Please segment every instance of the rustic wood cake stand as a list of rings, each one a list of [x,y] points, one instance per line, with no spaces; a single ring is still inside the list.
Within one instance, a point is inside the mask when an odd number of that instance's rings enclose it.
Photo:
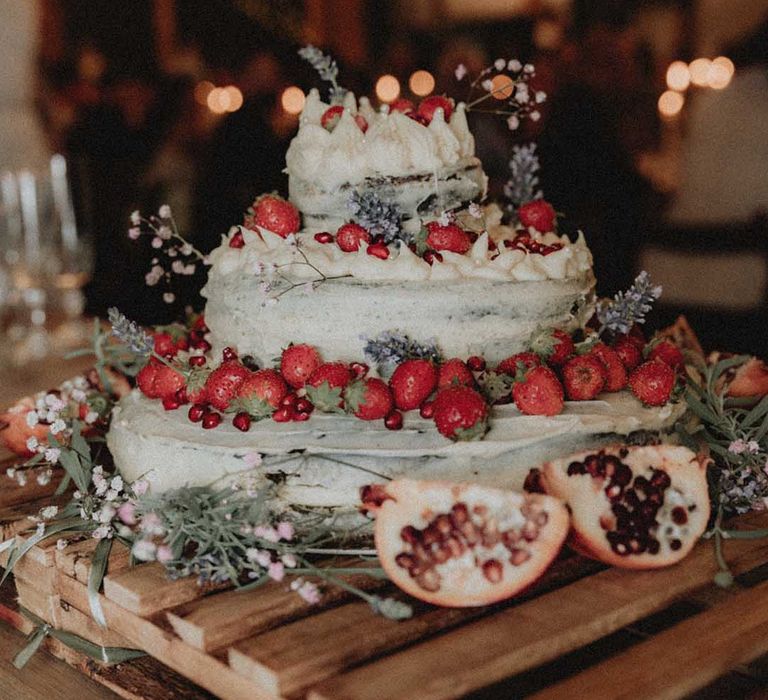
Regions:
[[[34,626],[19,610],[19,604],[52,625],[102,645],[142,649],[148,656],[114,666],[100,664],[49,637],[45,648],[124,697],[141,700],[219,698],[230,700],[293,698],[362,700],[452,698],[470,694],[477,698],[545,697],[562,699],[623,697],[668,698],[685,696],[719,679],[726,697],[766,686],[759,665],[744,666],[768,652],[768,581],[768,539],[730,540],[725,553],[739,584],[726,592],[711,584],[717,570],[711,544],[703,541],[682,564],[657,572],[635,572],[606,568],[577,556],[563,556],[525,596],[492,608],[457,610],[420,606],[411,620],[395,622],[373,615],[366,603],[333,589],[319,606],[308,606],[283,583],[271,583],[252,591],[201,590],[193,579],[168,580],[161,565],[151,563],[130,567],[127,549],[116,544],[110,558],[101,601],[109,629],[103,630],[89,616],[87,584],[94,541],[88,538],[57,551],[54,537],[33,549],[15,568],[15,587],[6,585],[0,593],[0,618],[28,633]],[[16,487],[7,479],[0,489],[0,541],[24,532],[31,522],[25,517],[52,501],[56,483]],[[768,526],[768,513],[741,518],[737,526],[748,529]],[[355,584],[392,590],[392,585],[361,578]]]

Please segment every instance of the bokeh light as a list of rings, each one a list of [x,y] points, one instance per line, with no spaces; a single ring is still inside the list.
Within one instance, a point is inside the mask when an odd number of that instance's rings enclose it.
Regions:
[[[379,100],[384,103],[389,103],[394,101],[400,95],[400,84],[397,78],[392,75],[387,74],[380,77],[377,81],[375,87],[375,92]]]
[[[709,75],[712,62],[706,58],[698,58],[691,62],[689,66],[691,83],[697,86],[707,86],[709,82]]]
[[[691,79],[691,75],[687,64],[682,61],[674,61],[669,66],[666,73],[666,82],[669,89],[681,92],[685,91],[689,86]]]
[[[435,80],[431,73],[425,70],[417,70],[410,76],[409,83],[409,87],[412,93],[421,97],[428,95],[435,89]]]
[[[504,100],[512,96],[514,89],[514,81],[508,75],[498,74],[491,81],[491,89],[490,91],[495,99]]]
[[[194,98],[197,103],[201,105],[207,105],[207,99],[210,93],[215,87],[210,81],[204,80],[197,84],[194,89]]]
[[[709,70],[708,81],[709,88],[718,89],[723,89],[729,85],[734,73],[735,68],[733,63],[728,57],[720,56],[713,60]]]
[[[209,92],[207,98],[207,104],[209,109],[215,114],[223,114],[228,111],[230,97],[224,88],[215,87]]]
[[[667,118],[674,118],[679,114],[683,107],[685,102],[685,97],[680,93],[673,90],[667,90],[659,97],[658,104],[658,109],[662,117]]]
[[[230,85],[222,89],[227,93],[228,104],[227,111],[234,112],[242,107],[244,98],[240,89],[235,86]]]
[[[281,105],[284,111],[289,114],[299,114],[303,110],[306,98],[304,92],[298,86],[292,86],[285,88],[281,95]]]

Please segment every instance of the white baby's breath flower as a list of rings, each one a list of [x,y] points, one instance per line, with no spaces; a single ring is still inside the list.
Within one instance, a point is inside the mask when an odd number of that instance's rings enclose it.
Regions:
[[[65,421],[61,419],[56,419],[53,423],[50,428],[50,432],[55,435],[56,435],[64,431],[67,427]]]
[[[16,473],[16,469],[12,467],[8,467],[6,470],[6,474],[9,478],[13,478],[14,477]]]
[[[119,475],[113,477],[110,483],[110,487],[118,492],[122,491],[124,487],[124,483],[122,477]]]
[[[99,416],[98,412],[94,411],[88,411],[84,419],[86,423],[90,425],[94,423],[98,420]]]
[[[58,507],[54,505],[44,507],[41,511],[41,517],[46,520],[49,520],[55,517],[58,513]]]
[[[474,202],[469,205],[468,210],[469,215],[474,218],[478,219],[482,218],[482,211],[480,207],[477,203]]]
[[[185,243],[181,245],[179,249],[181,253],[182,254],[186,256],[191,255],[193,251],[193,247],[190,243],[186,242]]]
[[[35,451],[38,446],[39,442],[37,438],[31,435],[26,441],[26,445],[27,449],[31,452]]]
[[[138,240],[141,234],[141,230],[139,226],[135,226],[128,229],[128,238],[133,241]]]
[[[507,120],[507,125],[510,130],[515,130],[519,127],[520,123],[519,118],[515,115],[511,115]]]
[[[171,265],[172,271],[177,274],[183,274],[185,267],[183,260],[174,260]]]
[[[167,292],[163,294],[163,301],[168,304],[170,304],[174,302],[176,298],[174,294],[170,292]]]
[[[36,531],[36,535],[39,536],[43,535],[45,531],[45,523],[40,522],[37,526]]]
[[[534,122],[538,122],[540,119],[541,115],[539,111],[535,110],[530,113],[530,119]]]
[[[159,217],[163,219],[167,219],[171,218],[172,214],[170,206],[168,204],[164,204],[160,206],[158,213]]]
[[[508,62],[507,66],[509,70],[515,72],[519,72],[522,68],[521,62],[517,59],[512,59]]]
[[[85,392],[81,389],[72,389],[71,396],[74,401],[81,403],[85,402],[87,397]]]
[[[494,66],[497,71],[503,71],[505,68],[507,63],[505,59],[499,58],[494,61]]]
[[[481,87],[488,92],[490,92],[491,91],[493,87],[493,83],[490,79],[486,79],[481,83]]]
[[[534,72],[534,67],[532,64],[528,63],[524,65],[523,70],[525,73],[529,74],[533,74]]]
[[[139,539],[133,544],[132,553],[135,558],[141,561],[152,561],[155,557],[157,549],[156,545],[150,540]]]
[[[51,482],[52,474],[52,470],[47,469],[40,472],[39,471],[36,477],[36,480],[39,485],[46,485]]]
[[[65,549],[68,545],[69,544],[68,540],[61,538],[57,540],[56,545],[57,550],[61,551]]]
[[[106,501],[112,502],[117,499],[118,495],[117,491],[113,489],[108,489],[104,497]]]
[[[26,415],[25,419],[27,426],[31,428],[36,426],[39,421],[38,413],[35,411],[29,411]]]
[[[543,91],[536,91],[535,94],[535,103],[540,104],[546,101],[547,96],[545,92]]]
[[[454,72],[455,77],[457,81],[461,81],[465,77],[467,73],[467,67],[461,62],[456,68]]]
[[[137,226],[141,225],[141,216],[139,211],[137,210],[136,210],[131,213],[130,218],[132,225]]]
[[[92,533],[92,537],[98,540],[107,539],[111,538],[113,534],[113,530],[110,526],[105,524],[98,527]]]
[[[164,225],[159,227],[157,231],[157,235],[160,239],[165,240],[169,240],[172,236],[172,231],[170,227]]]

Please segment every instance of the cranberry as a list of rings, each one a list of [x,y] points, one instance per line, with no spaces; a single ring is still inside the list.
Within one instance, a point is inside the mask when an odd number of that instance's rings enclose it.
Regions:
[[[422,418],[427,419],[432,419],[434,412],[434,401],[425,401],[420,408],[420,414]]]
[[[294,413],[292,408],[287,406],[283,406],[275,411],[272,417],[274,421],[279,423],[291,421],[294,417]]]
[[[194,355],[189,357],[188,364],[192,367],[201,367],[205,365],[207,361],[205,355]]]
[[[298,396],[293,392],[287,394],[280,402],[281,407],[293,409],[295,407],[298,400]]]
[[[403,426],[403,416],[401,412],[396,410],[390,413],[384,420],[385,425],[387,429],[392,430],[400,430]]]
[[[431,265],[436,261],[441,263],[443,260],[443,256],[438,252],[429,250],[424,253],[423,257],[426,262]]]
[[[188,417],[191,422],[200,422],[207,410],[205,406],[201,404],[195,404],[190,407],[188,413]]]
[[[215,411],[208,410],[203,414],[202,419],[202,427],[205,429],[211,429],[215,428],[222,422],[222,418],[221,414]]]
[[[468,367],[471,371],[479,372],[484,370],[486,367],[486,362],[484,358],[480,356],[472,356],[467,359],[466,363]]]
[[[328,232],[319,232],[314,235],[315,240],[322,244],[328,244],[334,242],[334,238],[332,234]]]
[[[354,362],[350,364],[350,369],[356,379],[360,379],[366,376],[370,368],[367,364],[359,362]]]
[[[238,359],[238,354],[233,348],[229,347],[225,347],[222,352],[222,358],[223,362],[226,362]]]
[[[232,237],[229,242],[229,247],[238,249],[243,247],[245,243],[244,238],[242,233],[239,229]]]
[[[243,432],[247,432],[251,425],[251,419],[248,413],[244,412],[239,412],[241,413],[237,413],[233,420],[233,426],[239,430]]]
[[[293,416],[293,420],[297,422],[301,422],[306,421],[310,418],[310,413],[301,411],[297,411]]]
[[[181,405],[175,395],[167,397],[162,400],[162,405],[166,411],[178,409]]]
[[[295,406],[295,412],[310,414],[314,410],[315,406],[309,399],[305,398],[301,398],[296,401]]]
[[[367,254],[376,257],[380,259],[387,259],[390,254],[389,248],[383,243],[373,243],[367,247]]]

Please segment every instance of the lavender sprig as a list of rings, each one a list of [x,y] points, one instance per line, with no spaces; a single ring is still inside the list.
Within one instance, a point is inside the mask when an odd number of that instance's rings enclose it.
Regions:
[[[539,187],[539,180],[538,173],[540,169],[539,159],[535,152],[537,147],[534,142],[513,147],[512,156],[509,162],[511,176],[504,186],[504,193],[510,203],[508,208],[516,223],[517,220],[516,210],[523,204],[542,197],[543,193]]]
[[[348,201],[348,206],[355,221],[368,230],[372,236],[381,236],[384,243],[388,245],[400,239],[407,244],[411,242],[401,228],[402,213],[394,203],[384,200],[374,191],[368,190],[363,192],[354,191]]]
[[[391,373],[397,365],[408,359],[427,359],[437,363],[441,361],[442,355],[433,339],[420,343],[403,334],[392,331],[386,331],[373,338],[362,337],[366,342],[364,349],[365,356],[372,362],[376,364],[382,374],[387,375]]]
[[[339,85],[337,81],[338,73],[338,67],[336,61],[330,56],[323,54],[321,50],[311,45],[308,45],[298,50],[299,56],[308,62],[318,73],[321,79],[331,83],[331,87],[329,91],[329,98],[332,103],[338,103],[342,102],[347,90]]]
[[[643,270],[636,278],[631,287],[625,292],[618,292],[613,300],[601,301],[598,305],[596,314],[601,325],[598,334],[602,334],[606,330],[624,334],[628,333],[634,324],[644,324],[645,316],[651,309],[654,302],[660,297],[662,290],[661,286],[652,286],[649,274]]]
[[[112,334],[131,349],[135,354],[143,357],[147,357],[153,353],[154,347],[154,342],[151,336],[147,333],[133,321],[131,321],[115,307],[111,307],[108,311],[108,319],[112,328]]]

